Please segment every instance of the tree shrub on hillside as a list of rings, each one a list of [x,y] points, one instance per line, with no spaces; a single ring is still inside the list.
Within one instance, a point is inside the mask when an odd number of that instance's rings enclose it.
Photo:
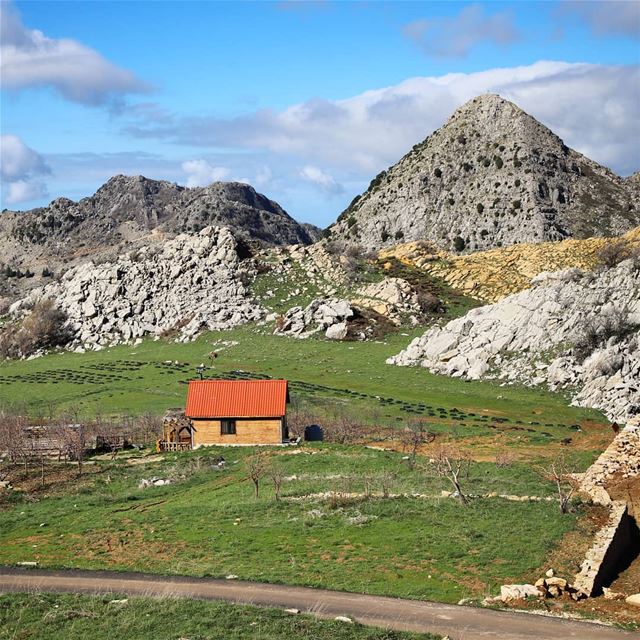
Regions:
[[[0,358],[15,358],[26,357],[42,350],[46,350],[67,344],[71,336],[66,324],[67,314],[57,308],[52,300],[45,299],[37,302],[27,317],[21,322],[14,322],[4,326],[0,332]]]
[[[597,254],[598,260],[601,266],[607,269],[615,267],[623,261],[632,258],[640,258],[640,251],[627,241],[622,239],[603,246]]]
[[[630,321],[628,309],[624,308],[617,308],[605,315],[593,318],[585,324],[580,335],[575,339],[573,351],[576,358],[579,362],[583,362],[598,349],[602,347],[611,339],[620,340],[638,328]]]

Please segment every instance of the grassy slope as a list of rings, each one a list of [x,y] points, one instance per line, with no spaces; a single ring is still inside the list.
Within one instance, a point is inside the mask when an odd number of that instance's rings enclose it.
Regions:
[[[59,353],[29,361],[13,361],[0,364],[0,402],[22,406],[34,415],[46,415],[52,405],[62,408],[76,407],[85,412],[111,412],[137,414],[147,411],[160,414],[167,408],[182,406],[186,395],[186,380],[195,376],[195,366],[202,362],[209,364],[208,353],[218,351],[218,357],[204,375],[208,376],[238,369],[385,397],[450,409],[454,407],[543,424],[572,424],[588,418],[597,419],[601,417],[598,412],[570,407],[563,396],[536,390],[500,386],[491,382],[467,382],[431,374],[422,368],[402,368],[383,364],[385,359],[401,350],[420,331],[389,335],[384,341],[343,343],[320,340],[301,340],[271,335],[269,330],[246,326],[231,331],[204,334],[195,342],[184,344],[148,340],[135,347],[124,345],[86,354]],[[223,341],[238,341],[237,345],[223,349]],[[168,360],[181,362],[177,367],[164,364]],[[341,395],[328,392],[323,395]]]
[[[244,579],[316,586],[353,591],[455,602],[462,597],[485,595],[507,581],[531,580],[544,566],[546,557],[567,532],[583,526],[575,514],[562,516],[554,502],[515,502],[497,498],[478,498],[465,508],[452,499],[439,499],[444,480],[406,468],[401,454],[332,444],[271,452],[289,479],[283,485],[284,500],[276,502],[266,480],[259,500],[254,499],[241,460],[252,452],[246,448],[209,449],[166,456],[159,462],[137,465],[102,462],[90,469],[84,482],[53,490],[47,499],[19,503],[0,511],[0,564],[37,560],[42,566],[123,569],[165,573],[224,576],[232,573]],[[475,463],[468,486],[474,494],[491,491],[529,495],[551,495],[554,487],[539,480],[528,464],[516,464],[500,470],[493,463]],[[295,501],[290,498],[330,491],[363,492],[367,477],[374,491],[380,491],[383,470],[398,474],[392,492],[421,493],[435,498],[405,497],[331,501],[316,497]],[[175,477],[175,485],[138,489],[140,477]],[[222,453],[228,462],[224,470],[212,470],[213,459]]]
[[[435,640],[436,636],[429,634],[413,634],[390,631],[332,621],[323,621],[307,616],[292,616],[277,610],[220,603],[184,600],[133,598],[122,604],[110,604],[112,598],[71,595],[37,595],[11,594],[0,596],[0,639],[75,640],[166,640],[180,638],[196,640],[220,639],[231,640],[280,640],[287,638],[322,640]]]

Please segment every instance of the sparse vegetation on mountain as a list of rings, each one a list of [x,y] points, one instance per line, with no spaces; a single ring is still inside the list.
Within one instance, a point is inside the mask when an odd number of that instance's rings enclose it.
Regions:
[[[396,164],[375,178],[367,191],[349,205],[348,216],[359,232],[358,242],[376,248],[392,245],[399,230],[405,240],[429,239],[442,248],[469,252],[517,243],[617,235],[640,224],[639,190],[633,180],[619,178],[610,171],[567,147],[555,134],[510,102],[490,94],[476,97],[458,109],[443,127],[416,146]],[[350,238],[344,213],[331,228],[333,237]],[[492,234],[479,234],[478,228],[493,226]],[[460,236],[466,241],[464,249],[458,249]]]

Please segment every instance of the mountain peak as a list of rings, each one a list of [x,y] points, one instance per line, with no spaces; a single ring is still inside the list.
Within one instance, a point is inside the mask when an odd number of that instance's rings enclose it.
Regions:
[[[567,238],[618,234],[640,224],[640,215],[630,181],[624,181],[605,168],[567,147],[559,137],[516,105],[496,94],[484,94],[469,101],[457,109],[442,127],[418,144],[394,166],[376,176],[365,193],[357,197],[331,228],[331,235],[374,248],[412,240],[429,240],[445,250],[474,251],[524,242],[539,242]]]

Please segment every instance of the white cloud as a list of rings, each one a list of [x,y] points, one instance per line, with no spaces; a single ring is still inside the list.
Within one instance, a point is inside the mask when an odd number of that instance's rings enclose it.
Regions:
[[[43,182],[35,180],[19,180],[6,183],[7,189],[5,200],[7,204],[15,204],[35,200],[47,196],[47,191],[46,186]]]
[[[182,163],[182,169],[187,175],[186,187],[206,186],[213,182],[225,180],[229,178],[231,171],[225,167],[214,167],[205,160],[190,160]]]
[[[344,189],[342,185],[336,182],[334,178],[319,168],[312,165],[306,165],[300,170],[299,174],[302,179],[312,184],[328,194],[334,195],[343,193]]]
[[[601,37],[618,36],[625,36],[640,40],[640,4],[635,0],[609,0],[573,1],[569,0],[561,3],[557,16],[566,24],[567,18],[576,18],[585,23],[594,34]]]
[[[257,188],[263,188],[272,185],[273,175],[271,169],[267,166],[262,166],[257,169],[256,175],[254,183]]]
[[[405,25],[403,32],[406,37],[414,42],[428,55],[445,58],[455,58],[467,56],[472,48],[478,44],[485,42],[490,42],[502,46],[506,46],[520,39],[520,34],[513,22],[513,16],[508,12],[498,12],[485,16],[483,9],[480,5],[475,4],[464,7],[456,17],[443,17],[419,20]]]
[[[20,138],[14,135],[2,135],[0,139],[0,174],[3,190],[5,192],[4,199],[7,204],[14,204],[32,200],[46,196],[47,190],[42,177],[50,173],[50,169],[40,154],[26,145]]]
[[[0,2],[1,39],[0,56],[0,74],[3,89],[20,90],[32,87],[52,87],[67,100],[93,106],[116,102],[126,94],[148,92],[151,88],[128,70],[120,68],[107,60],[96,51],[72,39],[50,39],[40,31],[26,28],[12,4],[7,2]]]
[[[440,126],[457,107],[479,94],[493,92],[513,101],[562,137],[568,145],[623,174],[640,169],[637,141],[640,137],[640,120],[637,116],[640,81],[639,66],[605,65],[542,61],[527,66],[494,69],[467,74],[456,73],[433,77],[416,77],[392,86],[367,92],[339,101],[315,99],[279,111],[262,109],[236,119],[223,119],[215,117],[174,118],[167,122],[141,121],[127,129],[141,138],[157,138],[204,147],[260,150],[268,152],[267,158],[272,168],[294,159],[315,166],[321,165],[342,184],[369,177],[396,161],[414,145]]]

